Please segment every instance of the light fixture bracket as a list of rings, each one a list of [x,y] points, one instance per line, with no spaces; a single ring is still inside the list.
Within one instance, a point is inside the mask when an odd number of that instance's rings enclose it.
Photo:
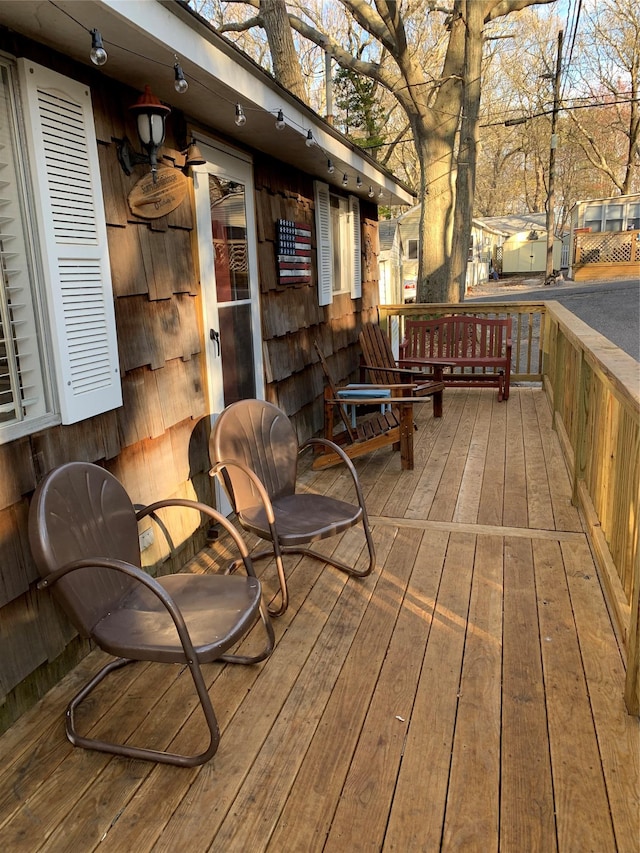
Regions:
[[[117,150],[117,154],[120,165],[127,176],[131,175],[135,166],[145,163],[149,165],[149,155],[136,152],[133,148],[129,139],[125,136],[118,145]]]

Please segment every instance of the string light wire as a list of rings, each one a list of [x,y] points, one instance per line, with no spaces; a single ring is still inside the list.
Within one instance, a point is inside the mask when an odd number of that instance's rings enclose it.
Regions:
[[[231,105],[235,111],[235,122],[237,126],[242,127],[247,123],[247,114],[253,111],[263,113],[262,108],[243,107],[240,103],[226,97],[216,90],[212,89],[191,73],[188,81],[185,76],[182,67],[176,54],[172,63],[162,61],[110,41],[105,41],[109,46],[125,52],[144,60],[174,71],[174,86],[177,92],[182,93],[186,92],[191,82],[200,86],[205,90]],[[285,129],[280,127],[281,122],[294,128],[301,132],[308,147],[318,147],[327,158],[327,173],[332,174],[336,170],[327,150],[319,145],[310,128],[306,129],[288,116],[286,118],[282,108],[267,110],[275,115],[278,130]],[[52,6],[64,14],[86,32],[92,36],[93,30],[85,25],[53,0],[49,0]],[[349,175],[343,172],[342,186],[347,186],[349,182]],[[358,174],[356,182],[358,188],[362,188],[362,180]],[[382,187],[380,187],[378,198],[382,197]]]

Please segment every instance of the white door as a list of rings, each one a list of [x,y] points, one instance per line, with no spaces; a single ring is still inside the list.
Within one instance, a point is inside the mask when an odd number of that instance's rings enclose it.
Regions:
[[[194,179],[200,273],[202,288],[210,412],[214,418],[226,406],[240,399],[264,396],[261,348],[256,234],[252,169],[250,162],[199,142],[199,146],[207,164],[194,168]]]
[[[212,424],[222,409],[241,398],[264,398],[264,387],[261,346],[256,233],[252,167],[250,162],[197,140],[206,164],[194,168],[194,181],[200,274],[201,278],[209,408]],[[231,507],[216,479],[216,506],[226,515],[230,515]]]

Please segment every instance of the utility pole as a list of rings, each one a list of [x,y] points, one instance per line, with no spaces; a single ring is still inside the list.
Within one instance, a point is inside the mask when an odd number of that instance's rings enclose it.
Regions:
[[[332,126],[334,122],[333,109],[333,85],[331,71],[331,52],[325,49],[325,81],[326,103],[326,121]]]
[[[555,231],[555,156],[557,144],[556,126],[559,107],[562,58],[563,33],[561,29],[558,34],[556,64],[554,77],[553,104],[551,127],[551,136],[546,217],[547,242],[546,261],[546,279],[553,274],[553,254]]]

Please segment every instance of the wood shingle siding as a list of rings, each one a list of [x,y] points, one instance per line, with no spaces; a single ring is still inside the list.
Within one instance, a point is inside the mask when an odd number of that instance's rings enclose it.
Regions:
[[[39,479],[50,469],[73,458],[104,464],[122,480],[135,502],[147,503],[161,496],[177,494],[215,502],[208,472],[207,431],[199,424],[207,412],[204,385],[204,358],[200,328],[199,286],[193,244],[194,222],[190,192],[178,209],[159,220],[148,221],[132,215],[127,203],[127,194],[144,173],[139,168],[129,177],[124,174],[117,159],[117,143],[125,134],[138,145],[134,119],[127,109],[139,93],[117,84],[83,66],[74,65],[56,55],[42,56],[40,49],[25,42],[23,54],[87,84],[91,90],[106,215],[124,406],[70,426],[57,426],[0,446],[0,559],[0,623],[2,627],[3,664],[0,670],[0,729],[5,727],[86,653],[89,645],[74,638],[74,632],[50,598],[35,591],[36,576],[26,535],[29,498]],[[178,514],[170,534],[178,549],[201,522],[195,513]],[[163,573],[172,569],[176,557],[163,542],[158,542],[143,555]],[[172,134],[184,126],[175,110],[167,126],[165,153],[174,154],[183,145]],[[190,554],[204,542],[203,531],[185,547]]]
[[[28,501],[39,480],[53,467],[76,458],[104,465],[122,481],[133,501],[143,503],[178,494],[216,505],[208,458],[209,409],[192,178],[182,204],[164,217],[148,221],[132,213],[126,198],[146,170],[139,166],[127,177],[118,160],[118,144],[125,136],[140,150],[135,118],[129,109],[141,92],[108,78],[88,64],[79,64],[0,26],[0,48],[9,55],[36,62],[86,86],[91,95],[108,242],[123,406],[69,426],[55,426],[0,446],[0,618],[5,664],[0,664],[0,732],[87,652],[87,644],[78,640],[51,600],[35,592],[36,573],[27,542]],[[377,205],[360,199],[360,243],[361,295],[337,294],[328,306],[319,306],[317,283],[314,185],[312,176],[246,147],[242,154],[253,158],[262,354],[266,398],[280,406],[291,418],[301,441],[322,430],[324,380],[312,344],[319,339],[340,380],[357,379],[359,359],[358,335],[362,324],[376,318],[378,295],[377,266]],[[311,230],[311,282],[283,286],[278,282],[276,259],[276,225],[278,218],[302,223]],[[190,511],[172,514],[172,549],[158,537],[143,556],[154,573],[172,571],[182,550],[194,552],[204,543],[206,525]],[[196,126],[174,106],[168,121],[160,162],[167,167],[181,166],[183,151]],[[197,126],[209,139],[229,145],[214,128]]]

